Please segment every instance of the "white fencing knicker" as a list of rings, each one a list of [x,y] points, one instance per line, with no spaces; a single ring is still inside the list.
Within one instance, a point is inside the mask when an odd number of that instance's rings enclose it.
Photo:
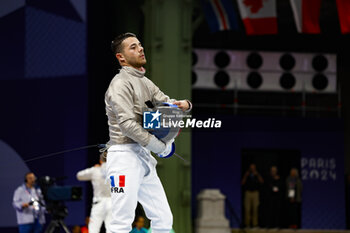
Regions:
[[[132,229],[131,225],[135,216],[135,211],[138,200],[143,207],[147,216],[151,221],[152,233],[169,233],[172,228],[173,218],[166,196],[165,192],[156,171],[157,160],[152,156],[148,150],[136,143],[131,144],[120,144],[111,146],[108,150],[107,161],[107,176],[110,180],[111,184],[112,212],[112,220],[110,226],[111,233],[129,233]]]
[[[111,232],[109,228],[111,219],[111,198],[105,197],[101,197],[97,199],[94,198],[92,207],[90,215],[90,220],[88,225],[89,233],[99,233],[103,222],[105,223],[106,233],[111,233]]]

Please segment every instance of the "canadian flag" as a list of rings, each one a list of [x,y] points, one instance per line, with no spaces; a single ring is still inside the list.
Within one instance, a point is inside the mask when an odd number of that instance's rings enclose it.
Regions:
[[[276,0],[238,0],[238,4],[240,12],[246,31],[247,35],[271,34],[277,34],[277,21],[276,4]]]
[[[350,1],[348,0],[338,0],[336,1],[337,5],[338,13],[340,23],[341,31],[343,34],[348,33],[350,33]]]
[[[320,16],[321,0],[290,0],[290,1],[294,15],[296,26],[299,33],[317,34],[320,33],[320,19],[319,21]]]

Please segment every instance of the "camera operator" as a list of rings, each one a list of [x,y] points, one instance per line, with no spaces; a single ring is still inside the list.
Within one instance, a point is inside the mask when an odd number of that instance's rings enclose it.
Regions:
[[[36,187],[35,188],[36,178],[33,172],[29,172],[25,174],[24,183],[15,190],[13,200],[13,205],[16,211],[18,227],[19,227],[19,233],[38,233],[42,231],[43,225],[45,222],[45,210],[43,197],[40,188]]]

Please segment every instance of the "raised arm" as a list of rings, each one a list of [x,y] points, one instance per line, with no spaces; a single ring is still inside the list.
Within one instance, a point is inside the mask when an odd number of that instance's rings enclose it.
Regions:
[[[82,170],[78,172],[76,176],[78,180],[83,181],[90,181],[92,179],[93,169],[95,168],[89,168]]]
[[[164,94],[151,80],[147,79],[147,84],[149,88],[149,89],[153,95],[153,102],[169,102],[175,104],[181,109],[184,111],[190,111],[192,108],[192,103],[188,100],[182,100],[170,99],[170,97]]]

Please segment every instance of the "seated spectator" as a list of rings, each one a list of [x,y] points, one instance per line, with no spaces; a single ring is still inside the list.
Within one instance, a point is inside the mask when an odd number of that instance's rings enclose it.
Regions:
[[[133,228],[131,232],[129,233],[148,233],[148,231],[145,227],[144,229],[145,220],[144,217],[140,216],[137,216],[135,219],[135,220],[133,224]]]
[[[74,225],[76,226],[73,226],[71,231],[73,232],[71,233],[81,233],[81,229],[79,225]]]
[[[85,219],[85,225],[81,227],[81,233],[89,233],[88,227],[90,220],[89,216],[88,215]]]

